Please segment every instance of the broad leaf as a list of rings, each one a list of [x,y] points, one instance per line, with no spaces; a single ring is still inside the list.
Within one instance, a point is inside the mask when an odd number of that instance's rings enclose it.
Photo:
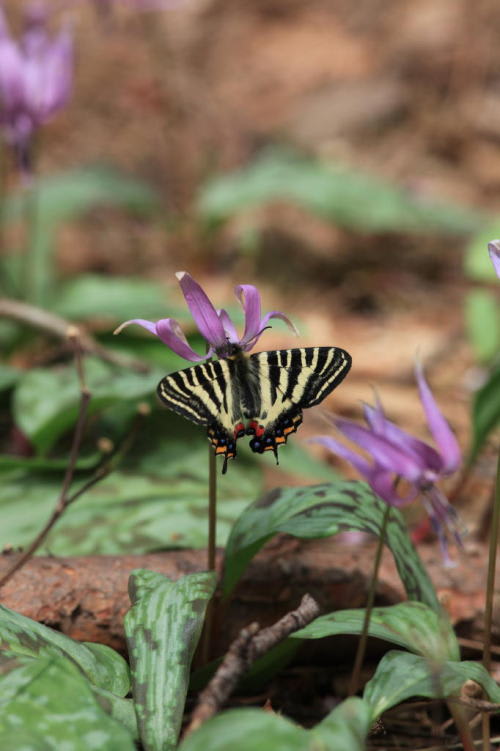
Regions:
[[[77,667],[68,660],[61,657],[50,656],[31,661],[0,676],[0,747],[36,751],[55,748],[67,751],[134,751],[135,747],[132,736],[123,726],[104,712],[92,691],[89,683]],[[21,731],[17,745],[11,745],[14,733]]]
[[[165,290],[160,284],[144,279],[129,277],[121,277],[89,274],[76,277],[61,284],[58,292],[51,306],[54,311],[67,318],[80,320],[106,317],[117,323],[134,318],[156,319],[176,316],[176,310],[167,308]]]
[[[13,413],[15,422],[30,439],[41,454],[45,453],[51,448],[61,435],[75,423],[78,412],[80,397],[76,371],[72,364],[51,369],[41,368],[33,369],[25,373],[18,384],[14,394]],[[85,361],[85,373],[86,381],[92,395],[89,405],[89,414],[93,414],[111,405],[121,402],[136,402],[152,396],[158,382],[164,374],[161,370],[153,370],[146,374],[140,374],[111,367],[96,358],[88,357]]]
[[[372,679],[366,685],[363,698],[371,707],[373,720],[377,719],[387,710],[412,697],[445,698],[458,694],[463,683],[468,680],[473,680],[480,684],[491,701],[500,703],[500,688],[479,662],[432,662],[427,658],[400,651],[391,651],[382,658]]]
[[[406,602],[391,606],[374,608],[371,613],[369,628],[369,635],[398,645],[418,654],[435,659],[439,656],[443,659],[460,660],[459,645],[450,623],[444,614],[440,615],[421,602]],[[320,616],[305,627],[291,634],[292,639],[315,639],[342,634],[360,634],[363,628],[365,612],[364,608],[354,610],[343,610]]]
[[[339,481],[331,484],[292,488],[285,487],[273,490],[248,507],[235,523],[226,546],[223,585],[223,591],[226,597],[232,590],[249,562],[267,540],[280,531],[302,538],[322,538],[347,530],[359,530],[378,536],[381,530],[386,504],[372,492],[364,482]],[[410,540],[403,517],[397,509],[391,509],[390,519],[387,526],[386,541],[394,557],[400,575],[410,599],[423,602],[436,610],[440,609],[433,586]]]
[[[337,707],[321,722],[309,731],[299,727],[286,718],[276,714],[257,709],[239,709],[222,712],[202,725],[197,731],[187,737],[180,745],[179,751],[254,751],[332,751],[365,751],[365,738],[369,729],[370,715],[370,707],[362,700],[355,697],[345,701]]]
[[[215,589],[216,575],[211,572],[187,575],[175,583],[163,576],[146,570],[137,570],[131,574],[129,585],[132,607],[125,616],[124,624],[132,671],[133,693],[141,740],[146,751],[168,751],[175,748],[183,716],[185,699],[188,687],[191,662],[201,631],[207,605]]]
[[[107,646],[91,643],[80,643],[54,630],[0,605],[0,649],[14,655],[38,658],[48,656],[56,657],[63,656],[73,661],[94,685],[123,697],[128,693],[130,686],[129,670],[126,662],[119,654]]]
[[[497,369],[491,373],[487,382],[476,392],[473,403],[472,414],[472,424],[473,432],[472,443],[468,459],[469,464],[472,464],[483,446],[490,433],[500,425],[500,368]]]
[[[370,706],[363,700],[357,697],[351,697],[344,701],[333,710],[318,724],[309,732],[317,741],[318,745],[313,747],[320,749],[323,742],[325,751],[365,751],[366,745],[365,740],[371,725],[371,715]]]
[[[323,163],[282,150],[266,152],[247,167],[229,174],[213,178],[202,188],[198,200],[198,211],[203,221],[213,225],[223,222],[240,213],[277,200],[288,200],[335,224],[359,231],[371,232],[392,231],[439,232],[454,234],[466,233],[480,229],[484,216],[464,207],[429,202],[382,179],[348,167]]]

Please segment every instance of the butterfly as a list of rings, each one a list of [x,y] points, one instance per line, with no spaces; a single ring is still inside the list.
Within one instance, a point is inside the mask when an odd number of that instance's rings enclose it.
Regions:
[[[228,358],[208,361],[167,375],[160,382],[157,390],[160,400],[170,409],[197,424],[205,426],[216,455],[224,456],[222,472],[226,474],[228,459],[236,457],[236,441],[245,435],[253,436],[249,447],[256,453],[273,451],[278,462],[278,447],[286,443],[288,436],[296,431],[302,421],[302,410],[318,404],[344,379],[351,366],[351,357],[345,350],[335,347],[312,347],[260,352],[248,356],[236,345]]]

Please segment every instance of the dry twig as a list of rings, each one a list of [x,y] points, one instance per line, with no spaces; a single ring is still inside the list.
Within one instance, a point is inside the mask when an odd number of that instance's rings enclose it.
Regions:
[[[186,735],[194,731],[204,722],[217,713],[230,696],[242,675],[246,672],[254,661],[266,653],[273,647],[294,632],[305,626],[317,617],[320,611],[318,604],[310,595],[305,594],[299,607],[286,615],[270,627],[261,630],[258,623],[253,623],[243,629],[230,647],[218,669],[210,682],[200,695],[198,702],[193,712],[190,723],[186,731]]]
[[[18,300],[4,298],[0,298],[0,317],[5,317],[31,327],[38,329],[58,338],[66,340],[68,336],[68,329],[77,330],[72,324],[63,318],[51,312]],[[81,350],[88,354],[93,354],[110,363],[122,367],[129,368],[138,372],[147,372],[148,368],[143,362],[130,358],[109,350],[100,345],[91,335],[86,332],[78,330],[78,334]]]

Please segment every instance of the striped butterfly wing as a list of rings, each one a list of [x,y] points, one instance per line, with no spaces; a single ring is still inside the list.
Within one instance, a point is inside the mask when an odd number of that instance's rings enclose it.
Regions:
[[[250,429],[254,436],[250,443],[252,450],[257,453],[272,450],[277,458],[277,447],[287,442],[288,435],[296,431],[302,421],[302,409],[317,405],[345,378],[351,366],[351,357],[345,350],[334,347],[313,347],[309,348],[283,350],[257,353],[249,357],[251,377],[260,384],[260,400],[259,411],[250,422]]]
[[[224,456],[223,472],[225,473],[228,459],[236,456],[236,437],[234,427],[241,419],[237,394],[237,384],[234,377],[234,363],[229,360],[216,360],[206,362],[168,375],[160,381],[157,391],[160,400],[170,409],[196,424],[206,426],[208,435],[216,453]]]

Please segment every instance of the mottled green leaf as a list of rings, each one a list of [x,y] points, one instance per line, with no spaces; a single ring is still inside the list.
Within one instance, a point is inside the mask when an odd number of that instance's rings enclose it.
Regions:
[[[500,688],[479,662],[432,662],[427,658],[400,651],[391,651],[382,658],[373,677],[366,685],[363,698],[371,707],[373,721],[381,716],[387,710],[412,697],[445,698],[458,694],[463,683],[471,678],[482,686],[490,700],[496,703],[500,702]]]
[[[0,364],[0,391],[4,391],[12,387],[20,378],[23,372],[21,369],[10,366],[4,364]]]
[[[367,232],[395,231],[436,232],[455,234],[467,233],[479,229],[485,218],[481,213],[456,205],[427,201],[381,178],[345,166],[323,163],[283,150],[267,151],[249,165],[235,172],[212,178],[202,187],[198,199],[198,211],[203,221],[215,225],[241,213],[277,200],[294,202],[322,218],[341,226]]]
[[[158,283],[135,277],[122,277],[103,275],[87,274],[62,282],[50,308],[67,319],[89,319],[105,317],[117,322],[139,317],[153,320],[174,316],[177,310],[167,307],[166,293],[164,287]]]
[[[89,491],[70,507],[48,537],[39,552],[57,555],[76,555],[132,553],[139,554],[158,550],[185,547],[206,548],[208,507],[207,494],[207,448],[202,438],[200,455],[195,451],[173,463],[176,472],[173,476],[124,471],[116,471]],[[35,474],[4,473],[0,486],[0,548],[6,545],[18,546],[28,544],[42,527],[53,509],[60,491],[61,483],[50,476]],[[241,463],[231,477],[226,476],[219,486],[217,540],[220,545],[224,544],[233,523],[261,485],[251,480],[256,476],[255,468]]]
[[[421,602],[405,602],[396,605],[374,608],[371,613],[369,629],[369,635],[398,645],[418,654],[436,659],[439,655],[442,659],[460,660],[459,646],[455,634],[445,614],[439,614]],[[365,609],[343,610],[320,616],[305,627],[290,636],[294,639],[316,639],[341,634],[360,634],[363,628]]]
[[[305,730],[299,727],[286,718],[258,709],[238,709],[222,712],[203,724],[201,728],[186,738],[179,747],[179,751],[248,751],[305,751],[322,751],[321,746],[318,747],[316,740]]]
[[[129,670],[126,662],[119,654],[107,646],[91,643],[81,643],[5,607],[0,604],[0,649],[14,655],[34,657],[61,656],[69,658],[79,667],[92,683],[119,696],[124,696],[128,693],[130,686]]]
[[[344,701],[333,710],[318,724],[309,732],[317,741],[317,746],[313,746],[314,749],[321,748],[321,742],[325,751],[364,751],[366,747],[365,740],[371,725],[371,715],[370,706],[363,700],[357,697],[351,697]]]
[[[125,617],[124,624],[132,671],[133,695],[135,703],[141,741],[146,751],[168,751],[175,748],[181,725],[192,657],[200,635],[207,605],[215,589],[216,575],[211,572],[188,575],[175,582],[161,575],[145,570],[137,570],[131,574],[129,585],[132,606]]]
[[[111,692],[91,684],[92,690],[96,699],[104,711],[114,719],[126,728],[134,740],[139,740],[136,714],[133,700],[130,698],[123,698]]]
[[[469,464],[473,463],[491,432],[500,426],[500,368],[497,369],[491,373],[487,381],[476,393],[474,397],[472,411],[472,421],[473,437],[468,459]]]
[[[366,735],[369,729],[370,715],[370,707],[362,700],[356,697],[347,700],[334,709],[326,718],[311,730],[305,730],[284,717],[257,709],[239,709],[222,712],[202,725],[200,729],[187,737],[180,745],[179,751],[254,751],[322,751],[364,751]]]
[[[249,562],[267,540],[278,532],[285,532],[301,538],[322,538],[347,530],[359,530],[379,536],[386,506],[364,482],[339,481],[335,483],[296,488],[292,487],[278,488],[268,493],[247,508],[235,523],[226,546],[223,585],[223,591],[226,596],[230,593]],[[439,611],[440,607],[432,584],[410,540],[403,517],[397,509],[392,508],[386,534],[386,542],[394,557],[400,575],[410,599],[420,601]]]
[[[66,658],[50,656],[32,661],[0,676],[0,747],[31,751],[42,749],[73,751],[134,751],[135,747],[132,736],[123,726],[104,712],[92,691],[90,685],[79,669]],[[22,745],[7,746],[16,730],[21,730]]]
[[[40,453],[45,453],[52,447],[59,437],[75,423],[79,409],[80,395],[76,370],[71,364],[52,368],[37,368],[26,372],[20,380],[14,393],[13,412],[15,422],[30,439]],[[157,369],[147,373],[140,374],[111,367],[96,358],[88,357],[85,361],[85,378],[92,395],[89,405],[89,414],[91,415],[113,404],[138,401],[150,397],[155,393],[156,385],[164,374],[162,370]]]

